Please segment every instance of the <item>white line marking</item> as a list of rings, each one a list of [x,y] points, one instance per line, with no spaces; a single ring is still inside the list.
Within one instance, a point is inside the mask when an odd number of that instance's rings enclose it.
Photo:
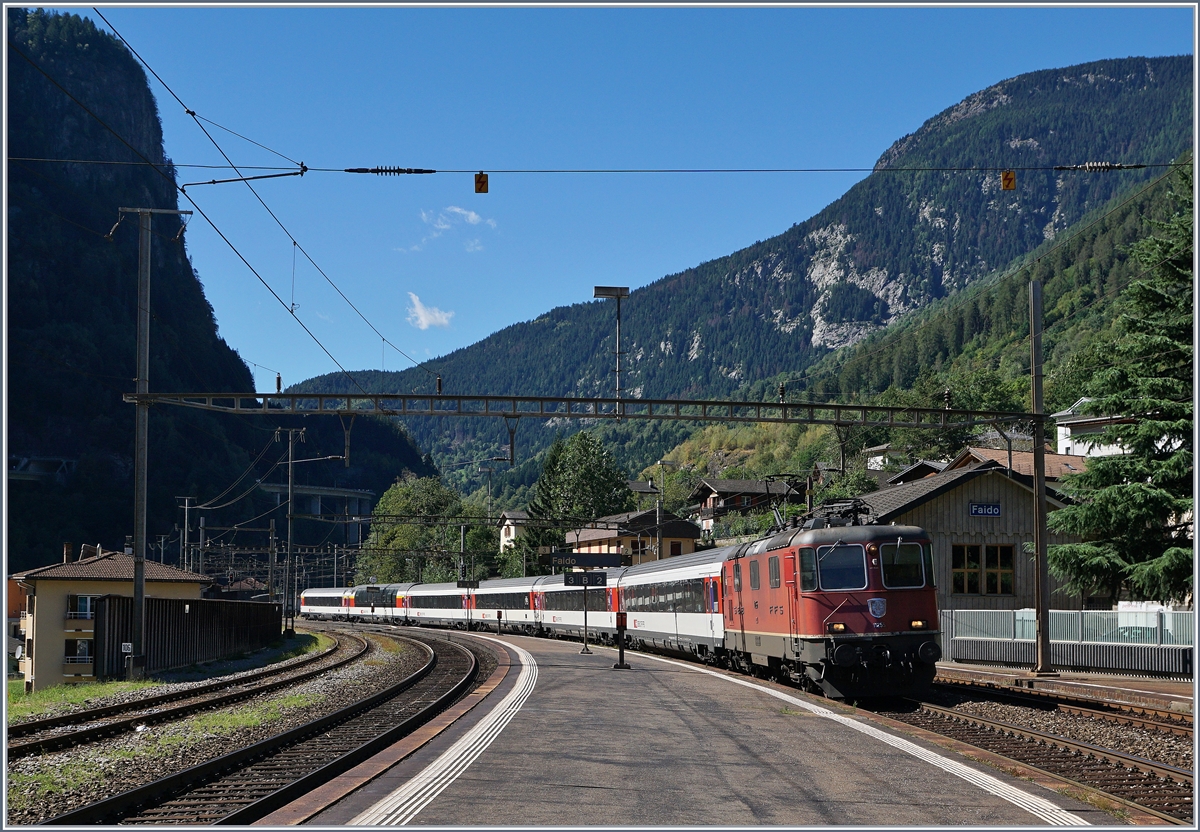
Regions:
[[[534,689],[537,679],[537,664],[531,654],[519,647],[497,639],[480,636],[516,651],[522,664],[514,689],[483,719],[427,767],[398,789],[349,821],[348,825],[382,826],[407,824],[427,805],[469,767],[496,738],[521,708]]]
[[[873,726],[781,692],[740,679],[645,653],[639,653],[637,657],[651,659],[680,667],[753,689],[807,710],[819,716],[830,719],[895,747],[999,797],[1033,814],[1052,825],[1067,826],[1089,826],[1087,821],[1057,806],[1050,801],[1007,784],[988,774],[981,772],[922,747],[910,741],[887,733]]]

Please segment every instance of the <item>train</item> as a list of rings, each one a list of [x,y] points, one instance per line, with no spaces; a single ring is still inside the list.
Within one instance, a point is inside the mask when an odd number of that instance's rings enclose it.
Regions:
[[[846,517],[833,515],[778,529],[758,540],[625,567],[603,569],[605,585],[588,589],[565,585],[564,574],[480,581],[477,589],[461,589],[457,583],[406,583],[306,589],[300,595],[301,618],[479,629],[530,635],[583,638],[616,645],[618,613],[625,613],[625,646],[687,657],[709,664],[785,681],[830,698],[850,700],[918,694],[932,683],[941,651],[931,538],[921,527],[862,523],[855,512]]]

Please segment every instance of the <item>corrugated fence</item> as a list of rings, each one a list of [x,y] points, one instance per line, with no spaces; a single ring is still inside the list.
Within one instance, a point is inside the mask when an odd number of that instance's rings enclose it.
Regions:
[[[151,598],[145,600],[146,673],[159,672],[227,658],[262,648],[279,639],[282,631],[282,605],[245,601]],[[132,621],[133,599],[126,596],[107,595],[97,599],[94,644],[95,649],[94,666],[97,679],[124,678],[126,652],[121,648],[132,641]]]
[[[1050,663],[1057,668],[1067,669],[1193,678],[1194,613],[1190,611],[1171,612],[1109,611],[1050,611]],[[1036,662],[1036,612],[1031,609],[1017,610],[942,610],[941,615],[942,645],[947,659],[958,661],[1033,667]]]

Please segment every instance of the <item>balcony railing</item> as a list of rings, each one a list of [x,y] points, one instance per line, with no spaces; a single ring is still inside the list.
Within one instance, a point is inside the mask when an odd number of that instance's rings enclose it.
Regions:
[[[69,611],[65,614],[67,619],[82,619],[89,620],[93,619],[95,615],[94,611]]]
[[[94,658],[90,656],[65,656],[63,660],[63,664],[92,664]]]

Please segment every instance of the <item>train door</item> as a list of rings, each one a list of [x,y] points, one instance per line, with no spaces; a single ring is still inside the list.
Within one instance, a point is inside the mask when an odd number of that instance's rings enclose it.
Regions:
[[[726,593],[726,628],[727,640],[732,633],[734,643],[732,648],[743,653],[747,652],[745,630],[745,614],[742,587],[742,560],[738,557],[730,560],[728,572],[732,575]]]
[[[795,554],[788,554],[783,556],[784,583],[786,588],[789,643],[794,656],[800,653],[798,620],[799,616],[799,598]]]

